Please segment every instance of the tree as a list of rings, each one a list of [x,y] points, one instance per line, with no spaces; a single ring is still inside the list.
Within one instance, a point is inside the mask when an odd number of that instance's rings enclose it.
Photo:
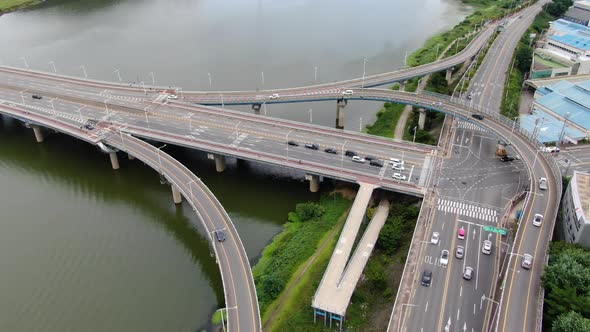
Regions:
[[[325,208],[318,204],[309,202],[307,203],[301,203],[296,205],[295,211],[297,215],[301,221],[307,221],[313,219],[317,219],[321,217],[325,212]]]
[[[517,48],[515,58],[515,66],[523,73],[527,72],[531,69],[530,68],[532,61],[532,55],[533,51],[531,47],[527,45],[522,45],[522,44]]]
[[[402,238],[402,231],[401,223],[391,222],[388,221],[383,227],[381,231],[377,242],[377,246],[389,254],[393,254],[397,249]]]
[[[269,300],[274,300],[280,293],[283,290],[286,283],[283,279],[274,274],[268,274],[262,282],[262,288],[267,296]]]
[[[566,314],[560,315],[553,323],[552,332],[570,332],[574,331],[579,332],[590,332],[590,320],[583,317],[579,314],[573,311],[571,311]]]

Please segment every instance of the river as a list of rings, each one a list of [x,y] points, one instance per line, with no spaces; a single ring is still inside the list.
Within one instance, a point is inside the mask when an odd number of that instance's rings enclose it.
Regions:
[[[123,161],[120,171],[111,171],[108,158],[92,146],[61,135],[50,135],[44,144],[35,144],[32,132],[13,120],[0,116],[0,282],[0,331],[195,331],[206,327],[212,311],[224,301],[218,269],[190,208],[173,206],[169,186],[161,185],[157,174],[137,161]],[[121,80],[181,86],[185,89],[250,89],[304,85],[362,76],[364,60],[367,75],[401,68],[406,53],[420,46],[429,36],[453,26],[471,11],[456,0],[387,1],[383,0],[222,0],[87,0],[49,0],[38,7],[0,17],[0,63],[51,71],[54,63],[59,73],[82,76],[84,68],[90,78],[109,80]],[[166,149],[190,167],[212,190],[230,214],[253,262],[286,220],[286,216],[296,203],[317,199],[300,180],[300,175],[247,163],[230,162],[225,173],[216,174],[212,163],[201,153],[170,147]],[[315,123],[333,127],[335,107],[332,103],[269,106],[269,115],[309,122],[311,112]],[[371,122],[380,104],[349,104],[346,110],[346,128],[357,130],[360,124]]]

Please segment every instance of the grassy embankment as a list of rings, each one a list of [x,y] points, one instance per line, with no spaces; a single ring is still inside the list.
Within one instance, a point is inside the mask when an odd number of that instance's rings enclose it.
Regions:
[[[432,62],[436,59],[437,53],[443,50],[456,40],[458,40],[458,47],[451,47],[445,56],[451,56],[464,49],[473,36],[461,39],[473,30],[475,26],[489,20],[498,18],[513,10],[514,2],[507,0],[465,0],[464,3],[474,6],[477,10],[467,17],[452,29],[448,31],[435,36],[426,41],[423,47],[412,53],[408,58],[407,62],[409,66],[416,66]],[[392,137],[398,120],[403,111],[404,105],[386,105],[378,112],[377,119],[373,125],[367,126],[367,133],[380,136]],[[416,142],[435,144],[436,138],[431,132],[441,125],[444,116],[429,112],[426,130],[417,130],[416,137]],[[444,73],[433,73],[425,90],[447,94],[453,91],[446,82]],[[415,112],[409,120],[403,138],[410,141],[413,137],[413,129],[417,124],[419,115]],[[418,78],[409,81],[406,87],[406,91],[415,91],[417,86]],[[393,89],[397,89],[399,85],[394,85]],[[523,1],[517,1],[517,5]]]
[[[521,90],[525,79],[525,75],[530,69],[532,58],[533,49],[531,46],[531,41],[529,37],[531,33],[536,33],[538,37],[541,32],[549,27],[549,22],[557,19],[543,10],[535,19],[533,23],[521,39],[514,54],[510,71],[505,84],[501,108],[501,114],[512,119],[519,115],[519,108],[521,96]]]
[[[43,0],[0,0],[0,13],[6,13],[22,9],[26,7],[32,6],[43,2]]]

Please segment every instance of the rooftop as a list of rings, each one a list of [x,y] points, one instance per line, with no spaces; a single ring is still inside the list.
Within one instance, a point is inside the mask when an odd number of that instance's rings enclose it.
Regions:
[[[520,127],[532,133],[535,131],[535,126],[539,125],[539,131],[538,140],[543,143],[554,142],[558,141],[563,127],[563,120],[561,120],[544,111],[536,109],[533,114],[521,115],[520,120]],[[564,139],[570,139],[575,141],[583,139],[585,137],[585,133],[577,129],[570,127],[565,127]]]
[[[572,47],[586,51],[590,49],[590,28],[586,26],[561,19],[551,22],[551,30],[553,35],[549,36],[549,39],[559,42]]]
[[[561,123],[565,117],[587,131],[590,131],[590,80],[575,84],[564,80],[550,86],[547,86],[538,91],[541,96],[535,102],[536,108],[543,108],[555,114],[552,117],[558,118]]]
[[[535,53],[534,56],[534,68],[535,70],[539,70],[553,68],[565,68],[569,67],[569,66],[559,62],[555,59],[545,56],[541,54]]]

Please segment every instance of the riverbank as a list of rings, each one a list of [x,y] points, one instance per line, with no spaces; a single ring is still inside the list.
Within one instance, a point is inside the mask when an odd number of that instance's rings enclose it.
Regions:
[[[520,1],[516,4],[512,1],[482,0],[465,0],[464,3],[474,7],[475,11],[452,29],[434,36],[426,41],[423,47],[409,55],[407,61],[408,66],[413,67],[432,62],[437,59],[441,50],[445,50],[453,43],[457,43],[455,47],[451,47],[445,56],[451,56],[463,50],[473,36],[465,37],[476,27],[486,21],[497,19],[516,9],[517,5],[526,1]],[[367,133],[387,137],[393,137],[397,125],[404,127],[404,139],[413,138],[413,128],[417,122],[417,114],[410,115],[409,124],[398,122],[403,111],[403,107],[394,106],[382,107],[376,120],[372,125],[367,126]],[[436,124],[443,122],[435,115],[430,115],[429,120],[435,120],[435,124],[427,124],[427,130],[416,130],[416,142],[431,144],[435,143],[433,132],[438,131]],[[433,73],[424,90],[442,93],[448,93],[449,89],[444,78],[444,74]],[[420,78],[416,78],[409,81],[406,85],[406,91],[415,92]],[[392,89],[397,89],[399,85],[394,85]]]
[[[0,0],[0,15],[19,10],[39,4],[45,1],[43,0]]]

